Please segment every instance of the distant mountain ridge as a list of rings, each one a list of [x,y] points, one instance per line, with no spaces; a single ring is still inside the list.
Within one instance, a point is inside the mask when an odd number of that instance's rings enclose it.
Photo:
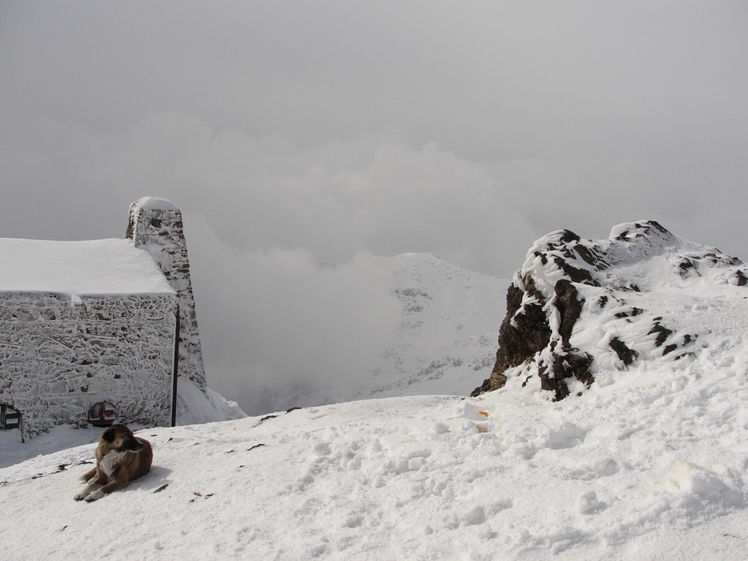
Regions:
[[[407,253],[376,259],[378,288],[390,298],[386,303],[395,312],[387,317],[387,325],[378,329],[376,337],[362,343],[366,356],[355,356],[348,364],[349,370],[336,371],[335,375],[325,376],[311,369],[302,383],[284,384],[257,390],[263,392],[262,414],[283,411],[291,408],[316,406],[362,399],[416,395],[466,395],[466,387],[472,387],[489,373],[493,363],[498,328],[505,309],[505,294],[510,281],[481,274],[444,261],[430,253]]]
[[[383,397],[424,394],[464,394],[466,386],[476,380],[492,366],[498,325],[505,309],[505,294],[510,281],[480,274],[446,262],[429,253],[407,253],[390,258],[393,293],[402,304],[402,319],[394,335],[392,344],[373,367],[370,383],[360,391],[358,397]]]

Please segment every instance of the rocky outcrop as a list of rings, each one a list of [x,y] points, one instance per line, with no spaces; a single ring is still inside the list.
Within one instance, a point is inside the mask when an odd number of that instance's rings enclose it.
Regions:
[[[499,346],[491,376],[472,392],[472,397],[500,388],[515,378],[523,387],[539,379],[541,389],[550,391],[554,400],[561,400],[573,392],[579,394],[591,385],[600,369],[625,370],[642,360],[680,360],[689,355],[699,336],[693,324],[676,313],[670,314],[666,302],[683,289],[696,284],[709,286],[742,287],[747,284],[748,274],[743,263],[714,249],[683,240],[653,220],[615,226],[607,240],[585,240],[569,230],[555,231],[535,242],[520,270],[516,272],[507,293],[507,312],[499,331]]]

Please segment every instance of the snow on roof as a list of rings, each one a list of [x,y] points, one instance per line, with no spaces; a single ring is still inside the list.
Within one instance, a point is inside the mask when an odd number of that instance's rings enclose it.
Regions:
[[[129,240],[119,239],[108,239],[88,241],[53,241],[0,238],[0,292],[49,292],[73,295],[136,294],[175,293],[148,252],[135,248]]]
[[[171,202],[163,198],[147,196],[140,199],[132,204],[137,207],[152,210],[177,211],[180,210]]]

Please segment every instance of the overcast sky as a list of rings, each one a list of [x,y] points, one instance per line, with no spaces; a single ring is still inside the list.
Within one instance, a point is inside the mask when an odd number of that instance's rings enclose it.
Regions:
[[[479,272],[509,278],[534,240],[553,229],[568,228],[587,238],[604,238],[616,223],[653,218],[677,234],[748,260],[745,211],[748,207],[748,6],[743,0],[693,1],[367,1],[0,1],[0,237],[91,239],[124,236],[129,203],[145,195],[167,197],[183,210],[211,385],[224,393],[239,392],[245,409],[259,407],[262,380],[277,380],[282,373],[298,385],[326,375],[333,383],[391,329],[394,313],[380,257],[421,250]]]

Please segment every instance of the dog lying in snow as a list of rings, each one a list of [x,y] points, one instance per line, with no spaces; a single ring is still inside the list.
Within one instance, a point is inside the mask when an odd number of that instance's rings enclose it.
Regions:
[[[150,469],[153,455],[150,443],[146,440],[135,436],[129,428],[123,425],[113,425],[105,430],[100,437],[96,453],[96,467],[81,477],[88,485],[83,491],[75,496],[75,500],[95,501],[107,494],[127,486],[131,480],[142,476],[148,473]]]

